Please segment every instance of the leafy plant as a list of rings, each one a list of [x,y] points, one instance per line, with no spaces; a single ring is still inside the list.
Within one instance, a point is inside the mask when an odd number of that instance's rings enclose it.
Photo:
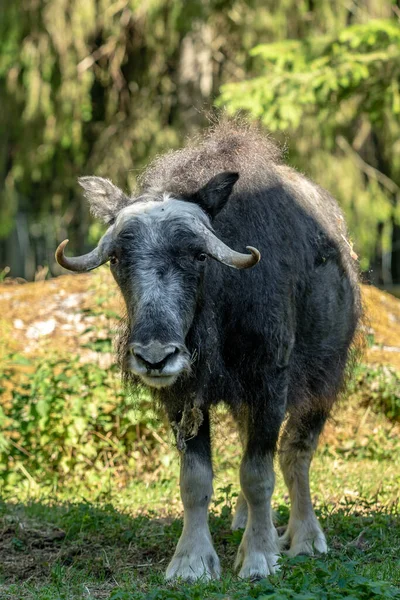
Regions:
[[[379,412],[383,412],[388,418],[396,421],[400,421],[400,374],[392,367],[385,365],[381,366],[359,365],[355,371],[350,386],[350,391],[357,393],[360,399],[365,405],[369,405]]]
[[[0,375],[2,398],[0,413],[0,462],[3,481],[9,486],[26,477],[32,482],[62,480],[66,477],[79,477],[84,473],[91,473],[94,478],[101,477],[104,470],[111,466],[116,473],[122,464],[135,470],[135,452],[144,447],[148,451],[157,442],[150,432],[155,432],[159,424],[150,397],[139,389],[134,397],[128,397],[123,391],[116,366],[106,370],[94,364],[81,364],[78,357],[41,360],[38,364],[31,364],[26,358],[14,357]]]
[[[386,110],[390,109],[394,114],[400,114],[400,96],[398,83],[400,76],[400,25],[394,20],[371,20],[367,23],[349,26],[334,36],[311,36],[302,40],[291,40],[256,46],[250,54],[257,58],[263,74],[256,78],[240,83],[224,84],[218,104],[227,105],[229,111],[233,113],[240,109],[249,111],[252,116],[260,119],[265,126],[272,131],[298,128],[305,115],[314,114],[317,107],[321,125],[331,128],[330,120],[338,117],[338,106],[343,102],[352,101],[351,112],[342,118],[352,118],[356,110],[360,109],[374,120],[382,121]]]

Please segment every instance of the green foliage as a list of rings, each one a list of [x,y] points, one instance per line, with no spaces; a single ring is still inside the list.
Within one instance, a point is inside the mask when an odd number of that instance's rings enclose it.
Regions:
[[[329,190],[343,206],[361,261],[362,268],[366,271],[381,252],[390,258],[391,249],[397,251],[398,243],[394,223],[400,224],[400,162],[397,146],[400,130],[400,27],[397,18],[368,20],[323,34],[313,32],[303,39],[291,39],[257,46],[250,52],[255,62],[252,78],[223,85],[217,104],[225,107],[230,114],[243,111],[272,131],[289,133],[290,160]],[[391,264],[386,257],[378,272],[371,273],[376,281],[390,281]]]
[[[96,0],[41,0],[22,4],[6,2],[0,17],[0,218],[0,259],[12,265],[12,276],[33,277],[37,264],[49,264],[50,274],[59,272],[54,262],[54,249],[61,238],[71,237],[71,252],[82,253],[101,236],[101,227],[92,224],[76,185],[77,176],[93,173],[111,178],[123,188],[134,189],[138,172],[155,154],[180,145],[187,134],[204,126],[207,121],[202,111],[209,110],[222,83],[220,105],[232,112],[244,109],[272,130],[293,132],[291,160],[329,188],[344,205],[366,269],[376,253],[377,234],[371,234],[381,219],[386,224],[381,241],[386,252],[391,250],[391,217],[399,218],[399,208],[393,207],[393,192],[375,183],[354,163],[353,156],[334,151],[338,133],[352,143],[365,122],[375,127],[380,144],[368,152],[368,158],[377,156],[388,166],[376,165],[398,186],[400,182],[400,159],[395,147],[400,134],[398,64],[399,28],[389,0],[360,1],[353,5],[303,0],[237,0],[183,1]],[[2,251],[15,225],[17,215],[20,219],[18,238],[28,236],[30,246],[21,245],[20,256],[13,250]]]
[[[393,368],[388,366],[383,366],[359,365],[356,369],[353,376],[350,388],[352,392],[357,394],[360,399],[365,405],[370,406],[375,410],[384,414],[390,419],[396,421],[400,421],[400,373]]]
[[[134,188],[138,171],[154,154],[178,145],[190,129],[205,124],[205,119],[199,112],[206,106],[220,81],[214,81],[214,72],[222,79],[238,60],[237,72],[244,72],[240,63],[248,63],[247,52],[258,40],[269,13],[262,0],[215,0],[205,3],[200,0],[164,2],[160,0],[143,1],[77,0],[25,2],[22,11],[17,3],[9,3],[1,9],[0,28],[0,137],[0,238],[8,235],[13,227],[16,214],[23,211],[35,237],[44,236],[53,253],[56,240],[66,236],[66,228],[73,244],[84,245],[90,225],[87,212],[78,192],[76,180],[79,175],[95,174],[109,177],[122,187]],[[250,23],[258,22],[256,27],[247,29],[248,23],[236,17],[245,13]]]
[[[400,114],[399,80],[400,76],[400,25],[394,20],[372,20],[365,24],[349,26],[334,37],[313,36],[302,40],[292,40],[254,47],[251,55],[259,58],[264,74],[257,78],[237,84],[223,85],[219,104],[228,106],[231,113],[241,109],[246,110],[272,131],[298,128],[305,117],[318,111],[319,126],[331,129],[330,119],[337,119],[340,114],[343,126],[344,117],[352,121],[356,112],[361,111],[368,114],[372,121],[385,122],[385,113],[388,109],[394,114]],[[340,105],[350,100],[352,105],[346,114],[339,113]]]
[[[94,485],[103,477],[106,470],[112,468],[116,475],[122,466],[134,472],[138,451],[148,452],[155,442],[151,435],[158,425],[158,420],[147,393],[138,391],[134,399],[123,393],[116,367],[106,370],[94,364],[80,364],[78,357],[48,359],[32,365],[25,357],[13,357],[12,362],[0,373],[0,392],[3,398],[0,408],[0,460],[2,481],[6,487],[15,485],[19,481],[26,480],[32,485],[79,479],[85,472]]]
[[[136,399],[125,398],[115,368],[104,370],[93,364],[81,364],[77,357],[44,359],[34,362],[23,356],[8,357],[0,376],[0,424],[2,431],[0,457],[3,497],[11,500],[10,505],[0,500],[0,529],[2,533],[0,552],[0,594],[2,598],[24,600],[80,600],[84,597],[131,600],[170,599],[262,599],[359,600],[400,598],[400,568],[398,562],[400,544],[397,455],[378,426],[371,434],[367,447],[356,443],[351,448],[339,443],[331,449],[335,459],[320,451],[312,464],[312,485],[318,516],[328,535],[331,553],[323,558],[281,558],[281,572],[257,583],[238,580],[231,567],[243,533],[230,531],[230,522],[237,496],[238,484],[232,484],[232,465],[237,473],[239,463],[238,446],[216,433],[216,445],[222,443],[224,454],[217,450],[215,496],[211,506],[210,528],[217,551],[222,560],[223,576],[220,581],[164,584],[163,573],[180,535],[179,468],[176,452],[164,442],[165,437],[148,396],[138,393]],[[393,394],[392,373],[361,367],[353,381],[352,393],[362,400],[374,390],[374,403]],[[275,495],[278,525],[287,524],[289,509],[282,481],[278,477]],[[147,472],[138,468],[148,452]],[[150,473],[156,465],[157,474]]]
[[[388,460],[392,460],[396,456],[400,456],[400,443],[396,431],[390,431],[372,430],[369,434],[361,439],[350,437],[346,439],[334,450],[334,454],[341,456],[347,460],[352,459],[359,461],[362,460],[372,460],[381,463]],[[331,455],[332,448],[326,447],[325,451],[329,455]]]
[[[95,487],[102,487],[104,479],[112,475],[114,481],[123,481],[140,470],[147,456],[152,464],[151,455],[155,447],[160,447],[167,435],[148,394],[138,388],[133,397],[124,393],[116,366],[105,369],[94,363],[81,363],[78,357],[63,358],[58,357],[32,362],[22,355],[13,355],[0,372],[0,467],[3,490],[22,484],[29,487],[79,481],[83,475]],[[351,381],[349,391],[357,401],[395,421],[400,420],[400,391],[399,374],[389,367],[374,367],[362,365],[357,368]],[[389,459],[400,449],[396,432],[391,433],[386,428],[371,432],[368,437],[360,439],[351,437],[342,441],[334,451],[342,456],[359,460],[366,459],[383,461]],[[165,466],[169,465],[174,449],[170,446],[167,452],[161,452],[159,463]],[[96,351],[109,350],[109,337],[98,342]],[[217,504],[226,503],[231,491],[228,485]]]
[[[148,593],[116,591],[109,596],[109,600],[200,600],[204,598],[223,600],[227,598],[234,600],[290,600],[365,600],[399,598],[398,591],[387,582],[374,582],[357,575],[349,566],[341,575],[341,579],[337,581],[337,574],[333,571],[334,567],[326,565],[324,561],[312,562],[304,556],[286,562],[287,576],[285,583],[277,586],[266,579],[252,585],[241,582],[236,585],[228,586],[233,588],[227,597],[225,590],[226,585],[216,584],[205,585],[201,583],[191,586],[183,585],[176,589],[171,590],[159,589]]]

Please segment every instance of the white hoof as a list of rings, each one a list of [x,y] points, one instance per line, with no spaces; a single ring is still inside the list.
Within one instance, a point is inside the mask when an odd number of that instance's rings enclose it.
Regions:
[[[258,579],[266,577],[278,571],[279,567],[278,563],[279,555],[277,540],[276,530],[272,528],[261,535],[258,531],[255,535],[250,527],[250,534],[245,531],[238,552],[235,564],[235,569],[241,568],[239,572],[239,577],[249,579]]]
[[[316,518],[305,521],[300,521],[289,523],[288,527],[285,533],[279,540],[279,544],[282,550],[285,548],[290,548],[285,552],[288,556],[293,557],[301,554],[312,555],[316,553],[328,553],[328,548],[325,536]]]
[[[278,560],[280,555],[264,552],[254,552],[249,554],[245,557],[239,573],[239,577],[245,579],[261,579],[273,574],[279,570]]]
[[[213,579],[218,579],[220,576],[220,565],[218,557],[210,541],[207,540],[194,546],[190,549],[185,548],[183,543],[181,548],[177,547],[175,554],[167,568],[165,577],[167,581],[177,579],[181,579],[188,582],[193,582],[199,579],[206,581]]]

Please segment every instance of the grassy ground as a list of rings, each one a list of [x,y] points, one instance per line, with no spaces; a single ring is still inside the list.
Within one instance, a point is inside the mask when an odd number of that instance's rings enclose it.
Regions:
[[[100,501],[90,501],[90,492],[78,494],[71,490],[21,502],[16,498],[1,505],[1,578],[0,595],[2,599],[33,598],[43,600],[93,598],[99,599],[186,598],[297,598],[400,598],[400,588],[390,587],[400,583],[400,531],[398,498],[393,494],[398,488],[398,476],[395,465],[388,461],[377,463],[366,460],[338,464],[330,458],[319,455],[314,464],[313,487],[324,492],[315,496],[315,505],[328,537],[331,550],[327,558],[312,558],[282,559],[281,572],[267,581],[253,584],[237,580],[231,568],[240,539],[240,532],[230,532],[229,525],[234,494],[229,486],[221,487],[223,476],[219,476],[210,521],[214,541],[223,566],[223,580],[210,584],[200,583],[190,586],[180,584],[164,585],[163,572],[177,542],[181,527],[177,471],[173,467],[171,477],[152,484],[134,482],[118,494],[107,489]],[[280,482],[275,497],[278,525],[286,523],[289,507]],[[61,500],[64,495],[74,501]]]
[[[0,372],[0,490],[0,600],[92,600],[250,599],[281,600],[400,598],[400,424],[400,376],[388,366],[365,365],[357,371],[348,396],[325,431],[312,467],[312,492],[316,510],[327,535],[330,552],[327,557],[282,557],[279,574],[255,583],[238,580],[232,568],[242,532],[230,532],[231,515],[238,491],[239,444],[230,418],[221,410],[214,415],[215,493],[211,508],[210,527],[223,570],[222,580],[213,583],[165,584],[162,576],[180,535],[182,511],[179,496],[179,462],[168,429],[157,419],[146,395],[135,400],[123,397],[116,371],[109,364],[112,308],[105,308],[101,293],[85,295],[86,280],[77,277],[72,302],[53,281],[54,294],[48,298],[49,314],[28,317],[21,290],[15,295],[8,289],[12,318],[1,332],[6,342],[0,352],[4,362]],[[278,528],[287,524],[290,503],[279,474],[274,499]],[[372,337],[373,357],[382,349],[382,358],[394,356],[395,340],[378,345]],[[24,320],[30,318],[29,352],[22,352]],[[29,287],[28,299],[33,316],[35,297],[42,302],[43,292]],[[394,302],[381,321],[395,323],[399,308]],[[40,323],[52,331],[41,338]],[[91,303],[81,304],[80,297],[92,298]],[[60,313],[58,322],[52,325],[51,316]],[[71,337],[79,324],[79,336]]]
[[[326,437],[313,463],[312,484],[314,502],[329,541],[330,554],[322,558],[299,557],[295,559],[282,558],[281,572],[268,580],[255,583],[238,581],[232,567],[242,533],[230,531],[231,514],[238,490],[237,471],[239,460],[237,440],[225,415],[219,414],[215,426],[216,490],[211,512],[210,525],[217,551],[222,561],[223,575],[221,581],[208,584],[201,582],[191,586],[179,583],[166,585],[163,581],[163,572],[178,540],[182,524],[178,485],[178,462],[173,448],[166,446],[162,452],[153,452],[154,470],[118,489],[111,474],[104,473],[101,483],[89,488],[84,478],[79,482],[66,478],[63,484],[41,485],[20,481],[14,494],[9,488],[0,509],[0,599],[68,600],[86,598],[114,600],[142,599],[261,598],[335,599],[400,598],[400,562],[399,449],[389,435],[387,449],[392,458],[386,458],[383,451],[369,459],[361,434],[357,448],[349,452],[345,444],[333,446]],[[289,508],[287,493],[279,475],[274,500],[278,527],[287,523]],[[377,433],[383,432],[384,417],[375,415],[369,418]],[[350,420],[359,409],[345,411]],[[332,425],[327,434],[328,438],[334,430]],[[338,432],[343,435],[343,426],[339,425]]]

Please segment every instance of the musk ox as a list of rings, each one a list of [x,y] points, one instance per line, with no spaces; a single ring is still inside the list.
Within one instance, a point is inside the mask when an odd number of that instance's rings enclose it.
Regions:
[[[321,431],[344,382],[346,367],[360,314],[360,299],[356,261],[349,245],[342,212],[330,194],[295,170],[283,164],[277,147],[265,136],[247,126],[223,122],[182,149],[157,158],[142,175],[137,192],[129,197],[105,178],[84,177],[79,180],[94,215],[109,226],[96,248],[84,256],[68,257],[64,254],[66,239],[55,253],[59,264],[72,271],[87,271],[107,262],[127,304],[127,329],[119,348],[123,370],[130,381],[145,384],[164,407],[175,434],[181,457],[180,491],[184,509],[184,529],[166,573],[167,579],[217,578],[220,573],[219,559],[214,549],[208,525],[208,508],[213,490],[209,410],[219,402],[227,403],[237,423],[243,448],[240,476],[241,489],[232,528],[245,528],[236,561],[240,578],[266,577],[277,569],[280,549],[286,549],[290,555],[327,551],[327,541],[313,510],[309,484],[309,468]],[[279,539],[271,517],[271,497],[274,487],[274,459],[280,435],[278,458],[290,494],[291,514],[285,534]]]

